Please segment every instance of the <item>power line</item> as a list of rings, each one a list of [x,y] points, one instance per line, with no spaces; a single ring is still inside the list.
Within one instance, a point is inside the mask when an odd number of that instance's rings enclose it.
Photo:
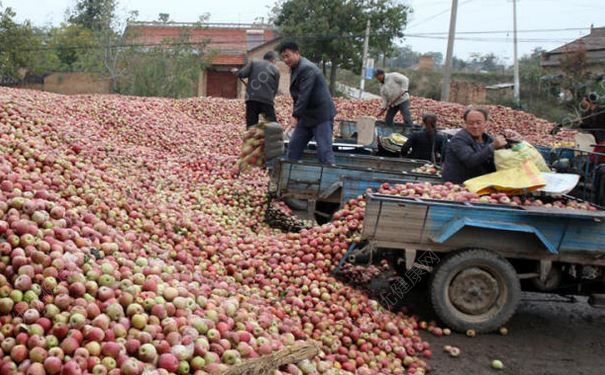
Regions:
[[[504,42],[509,43],[511,40],[508,38],[491,38],[469,37],[456,37],[455,40],[469,41],[484,42]],[[545,38],[539,39],[518,39],[518,42],[529,43],[565,43],[570,40],[558,39],[547,39]],[[408,34],[403,37],[406,38],[416,38],[436,40],[443,40],[447,39],[447,36],[431,36],[412,34]]]
[[[589,30],[590,27],[578,27],[574,28],[568,28],[546,29],[537,29],[517,30],[518,33],[532,33],[551,32],[555,32],[578,31]],[[514,32],[511,30],[495,30],[491,31],[474,31],[458,32],[455,34],[464,34],[468,35],[481,34],[508,34]],[[435,35],[447,35],[447,32],[424,32],[413,34],[416,35],[430,36]]]
[[[451,8],[449,6],[448,8],[424,19],[419,21],[412,22],[408,27],[413,27],[419,24],[421,24],[432,20],[444,14],[446,14],[450,12]],[[462,2],[458,5],[461,6],[467,4],[475,0],[466,0]]]

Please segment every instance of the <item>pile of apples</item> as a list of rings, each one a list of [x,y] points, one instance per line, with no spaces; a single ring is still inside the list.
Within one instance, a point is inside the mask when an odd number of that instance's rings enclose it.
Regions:
[[[490,123],[488,132],[492,134],[505,134],[506,130],[510,129],[519,133],[523,139],[533,144],[554,147],[569,147],[574,145],[575,130],[563,129],[556,135],[550,134],[555,124],[526,112],[499,105],[485,105],[490,114]],[[211,98],[212,108],[206,105],[208,99],[196,99],[181,100],[178,105],[185,113],[206,123],[243,123],[244,102],[217,98]],[[424,113],[435,113],[438,117],[437,128],[446,129],[455,129],[463,127],[464,123],[462,116],[468,106],[456,103],[438,101],[427,98],[412,96],[410,100],[410,105],[414,123],[421,124],[421,120]],[[334,98],[337,111],[335,122],[346,120],[352,121],[364,116],[375,116],[381,105],[381,100],[351,100],[343,98]],[[275,103],[275,109],[278,122],[284,125],[291,119],[292,101],[288,96],[277,96]],[[394,121],[402,122],[401,114],[397,114]]]
[[[533,144],[554,147],[567,147],[574,144],[575,130],[564,129],[554,136],[549,133],[554,128],[555,124],[526,112],[515,110],[505,106],[487,105],[490,116],[488,132],[492,134],[504,134],[507,129],[515,130],[527,141]],[[443,129],[454,129],[464,127],[463,114],[468,106],[456,103],[442,102],[426,98],[412,96],[410,100],[410,107],[414,123],[421,124],[421,120],[424,113],[435,113],[438,118],[437,127]],[[335,102],[337,109],[336,120],[354,120],[363,116],[374,116],[381,104],[381,100],[349,100],[336,97]],[[402,116],[398,113],[394,121],[403,122]],[[278,106],[283,105],[287,107],[289,102],[279,102]]]
[[[430,163],[426,164],[412,170],[412,172],[417,173],[427,174],[440,176],[440,170],[434,165]]]
[[[385,183],[376,191],[381,194],[394,195],[412,198],[419,198],[463,202],[486,204],[497,204],[513,206],[527,206],[566,209],[575,209],[591,211],[597,211],[597,207],[593,206],[588,202],[570,199],[567,200],[550,198],[548,201],[531,196],[509,196],[504,193],[494,193],[482,196],[469,191],[460,185],[447,182],[443,184],[417,183],[410,182],[405,184],[393,184]]]
[[[140,374],[151,370],[161,374],[218,374],[235,364],[265,356],[301,340],[315,340],[321,347],[320,355],[280,368],[277,374],[346,373],[371,374],[423,374],[429,371],[430,345],[420,337],[417,317],[390,312],[365,294],[334,279],[330,273],[351,244],[360,242],[365,202],[362,198],[350,200],[330,223],[288,234],[265,225],[268,177],[265,171],[256,167],[236,176],[231,172],[238,158],[243,130],[243,102],[218,99],[179,100],[112,96],[63,96],[26,90],[0,89],[0,374]]]

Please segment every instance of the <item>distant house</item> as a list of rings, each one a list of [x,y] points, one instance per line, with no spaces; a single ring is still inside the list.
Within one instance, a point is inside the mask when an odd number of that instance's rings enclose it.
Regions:
[[[556,70],[560,67],[562,58],[568,54],[582,50],[586,50],[587,68],[594,73],[603,73],[605,70],[605,27],[592,27],[589,34],[543,54],[541,58],[541,66],[547,69]]]
[[[266,52],[276,48],[280,39],[272,25],[260,24],[214,23],[197,24],[168,22],[170,23],[154,22],[131,22],[125,32],[129,37],[130,42],[154,45],[163,43],[168,39],[177,39],[182,32],[184,27],[189,33],[191,42],[207,43],[206,48],[207,55],[210,56],[210,66],[201,72],[198,84],[198,96],[207,96],[231,98],[243,98],[245,94],[245,86],[231,73],[231,69],[240,69],[252,59],[261,59]],[[288,67],[281,61],[277,65],[281,73],[280,93],[288,93],[290,75]]]

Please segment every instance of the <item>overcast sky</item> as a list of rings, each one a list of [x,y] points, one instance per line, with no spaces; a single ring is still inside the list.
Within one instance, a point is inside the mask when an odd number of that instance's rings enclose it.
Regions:
[[[518,0],[519,54],[523,55],[538,47],[552,49],[588,33],[590,25],[605,26],[605,0]],[[493,52],[506,63],[511,63],[513,50],[512,33],[465,34],[471,32],[512,31],[512,0],[459,0],[457,36],[454,55],[465,58],[474,52],[486,53]],[[181,22],[193,22],[206,12],[211,13],[210,22],[251,22],[260,17],[266,17],[276,0],[196,0],[118,0],[120,13],[124,17],[130,10],[139,10],[139,20],[155,20],[161,12],[170,14],[171,20]],[[409,44],[415,50],[423,52],[434,51],[445,53],[449,23],[451,0],[400,0],[412,6],[414,11],[406,30],[407,37],[399,44]],[[0,0],[5,7],[10,6],[16,11],[19,20],[28,19],[35,25],[57,25],[64,19],[65,10],[74,4],[76,0]],[[552,30],[547,32],[529,32],[544,29]],[[560,30],[581,28],[583,30]]]

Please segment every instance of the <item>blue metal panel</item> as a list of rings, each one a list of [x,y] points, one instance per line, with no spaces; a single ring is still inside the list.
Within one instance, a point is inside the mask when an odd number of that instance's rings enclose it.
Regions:
[[[346,177],[342,178],[343,184],[341,198],[341,204],[343,204],[349,200],[365,193],[369,189],[376,191],[383,183],[396,184],[404,184],[410,182],[418,181],[418,177],[416,175],[412,176],[409,176],[402,179],[398,178],[384,179],[362,178]]]
[[[279,179],[279,194],[312,194],[318,196],[324,191],[330,189],[332,185],[340,181],[344,178],[348,177],[360,180],[368,180],[389,181],[394,180],[438,182],[441,178],[431,175],[400,171],[383,171],[370,168],[347,166],[330,166],[307,162],[294,162],[281,160]]]
[[[437,239],[441,236],[446,236],[444,230],[454,222],[465,219],[474,223],[495,223],[492,229],[498,230],[498,226],[503,226],[503,223],[507,223],[507,228],[502,227],[501,229],[510,231],[514,227],[517,231],[528,232],[524,227],[534,228],[531,233],[535,233],[550,251],[566,252],[583,251],[594,251],[605,252],[605,224],[597,217],[590,219],[588,212],[582,216],[578,213],[574,214],[573,210],[566,210],[562,209],[557,212],[533,212],[522,209],[516,209],[494,206],[490,207],[486,206],[482,207],[474,205],[449,204],[421,201],[417,202],[410,200],[405,204],[418,204],[430,206],[427,230],[429,237]]]
[[[557,249],[546,237],[540,230],[532,226],[526,225],[515,224],[508,222],[502,222],[475,220],[464,217],[450,222],[449,224],[442,228],[441,232],[435,237],[431,239],[437,243],[443,243],[445,242],[465,227],[470,227],[492,229],[509,232],[518,232],[531,233],[536,235],[548,250],[550,252],[555,254],[558,253]]]

